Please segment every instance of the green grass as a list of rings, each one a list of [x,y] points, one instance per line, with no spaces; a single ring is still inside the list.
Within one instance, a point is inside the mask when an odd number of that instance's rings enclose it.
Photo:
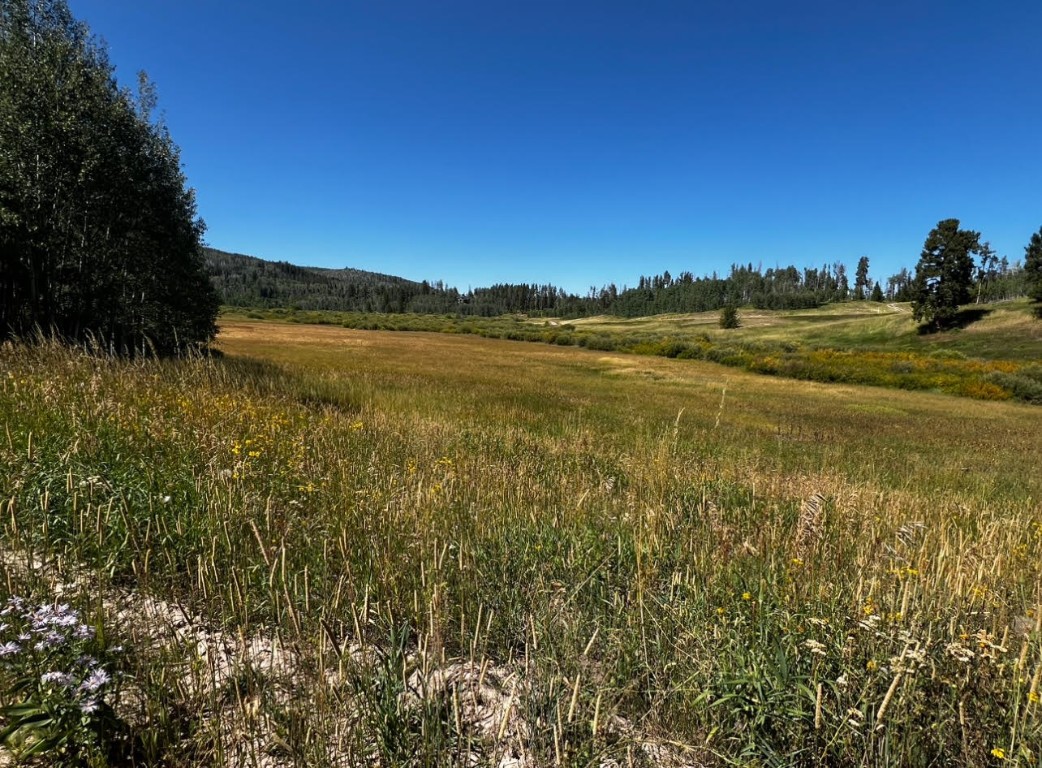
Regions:
[[[841,382],[903,389],[936,391],[982,400],[1014,399],[1032,403],[1042,403],[1039,363],[1042,353],[1042,325],[1026,301],[963,308],[960,327],[941,333],[923,334],[912,320],[908,305],[851,302],[813,310],[745,312],[741,329],[719,330],[717,313],[663,315],[633,319],[597,317],[571,321],[548,320],[532,321],[520,316],[489,318],[417,315],[375,315],[274,310],[251,313],[253,317],[372,330],[433,331],[663,357],[705,360],[758,373],[821,382]]]
[[[521,345],[471,334],[354,332],[340,326],[225,320],[219,358],[174,362],[112,362],[49,346],[0,348],[0,489],[5,591],[72,598],[128,647],[124,670],[140,702],[126,717],[154,764],[222,765],[223,729],[265,734],[264,746],[289,764],[411,765],[497,764],[505,743],[520,744],[534,765],[596,765],[607,759],[653,763],[646,745],[666,740],[677,755],[713,765],[994,765],[998,749],[1013,763],[1036,765],[1042,740],[1040,594],[1042,412],[1025,404],[758,375],[709,363],[557,345]],[[300,661],[290,685],[248,668],[219,690],[177,683],[181,669],[199,669],[195,644],[142,642],[100,597],[116,590],[175,601],[232,637],[278,636]],[[508,693],[525,728],[505,728],[502,743],[465,718],[463,688],[410,697],[410,679],[454,663],[473,663]],[[29,554],[47,567],[19,567]]]

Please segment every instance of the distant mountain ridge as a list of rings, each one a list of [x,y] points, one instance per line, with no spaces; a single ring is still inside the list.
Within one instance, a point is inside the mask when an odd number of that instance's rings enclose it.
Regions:
[[[246,308],[288,308],[355,312],[440,314],[447,313],[488,316],[514,312],[583,315],[588,302],[551,285],[501,284],[475,289],[465,295],[441,282],[415,281],[400,277],[351,268],[336,269],[298,266],[284,261],[269,261],[255,257],[206,247],[203,251],[207,271],[223,305]]]
[[[458,292],[439,283],[432,285],[395,276],[351,268],[336,269],[298,266],[284,261],[271,261],[207,247],[203,249],[207,272],[224,305],[243,307],[294,307],[307,310],[325,310],[371,312],[425,312],[448,311],[460,301]]]

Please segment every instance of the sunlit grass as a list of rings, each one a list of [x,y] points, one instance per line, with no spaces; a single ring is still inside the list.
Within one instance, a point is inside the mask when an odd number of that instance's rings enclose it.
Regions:
[[[796,311],[745,311],[739,329],[720,330],[717,313],[623,318],[601,316],[574,320],[535,320],[520,316],[478,318],[466,316],[390,315],[272,310],[250,314],[295,323],[335,325],[356,329],[451,333],[671,358],[705,360],[757,373],[822,382],[836,382],[948,393],[980,400],[1014,400],[1042,404],[1042,324],[1025,301],[962,308],[959,318],[960,326],[941,333],[924,333],[911,318],[909,305],[854,302]]]
[[[97,613],[112,613],[94,597],[112,589],[137,590],[182,604],[237,637],[276,633],[303,659],[288,691],[249,673],[207,701],[172,672],[195,648],[162,651],[139,644],[126,664],[143,696],[138,726],[159,734],[148,749],[171,764],[222,764],[220,726],[228,702],[279,728],[275,751],[299,765],[326,764],[334,751],[352,765],[429,765],[498,764],[497,740],[465,724],[457,698],[409,706],[406,681],[416,669],[469,661],[516,681],[516,711],[529,727],[514,734],[534,766],[649,760],[648,740],[664,740],[694,762],[805,765],[992,765],[996,749],[1026,765],[1039,758],[1040,590],[1042,412],[1024,404],[760,376],[704,362],[434,333],[396,334],[297,324],[225,321],[220,358],[169,363],[108,361],[53,348],[2,348],[0,517],[6,551],[32,554],[50,567],[29,572],[6,561],[7,590],[46,592],[83,569],[80,602]]]

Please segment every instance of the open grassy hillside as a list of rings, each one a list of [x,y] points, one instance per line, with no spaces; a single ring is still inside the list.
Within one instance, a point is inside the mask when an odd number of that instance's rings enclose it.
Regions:
[[[970,358],[1038,361],[1042,356],[1042,323],[1033,313],[1027,300],[963,307],[960,327],[940,333],[920,333],[907,303],[844,302],[807,310],[777,311],[746,310],[741,312],[741,327],[726,334],[751,341],[796,344],[850,350],[928,354],[940,350],[957,353]],[[580,328],[617,332],[643,332],[694,339],[700,333],[723,334],[718,328],[719,312],[690,315],[661,315],[634,319],[598,317],[569,321]]]
[[[958,317],[958,326],[942,333],[921,334],[908,305],[850,302],[801,311],[747,311],[742,314],[742,328],[720,330],[718,313],[663,315],[630,319],[606,316],[572,320],[534,320],[522,315],[488,318],[445,315],[384,315],[283,310],[254,311],[244,317],[374,330],[436,331],[652,356],[709,361],[762,374],[829,383],[859,384],[953,394],[979,400],[1015,400],[1042,405],[1042,322],[1027,301],[965,307]],[[229,320],[245,316],[228,314]]]
[[[576,766],[643,765],[1037,765],[1042,741],[1042,507],[1042,410],[1027,404],[759,375],[709,362],[558,345],[521,345],[471,334],[361,332],[340,327],[225,319],[219,343],[223,358],[175,362],[118,362],[53,348],[0,347],[0,518],[2,591],[36,602],[67,601],[96,627],[114,673],[110,738],[143,765]],[[806,323],[793,314],[777,322],[838,339],[858,317]],[[20,669],[11,653],[0,668],[7,681]],[[896,311],[864,322],[902,322]]]

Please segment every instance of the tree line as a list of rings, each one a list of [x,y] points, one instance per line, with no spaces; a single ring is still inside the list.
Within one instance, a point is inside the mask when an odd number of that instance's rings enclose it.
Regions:
[[[733,264],[725,277],[715,274],[698,278],[687,270],[674,277],[669,273],[640,277],[635,287],[594,286],[582,297],[550,284],[500,284],[463,292],[439,282],[415,281],[360,270],[301,267],[284,262],[273,262],[205,248],[207,269],[223,304],[245,308],[289,307],[299,309],[389,313],[452,314],[487,317],[515,313],[572,318],[602,314],[630,317],[667,313],[712,312],[731,305],[765,309],[806,309],[840,301],[913,302],[920,296],[923,268],[918,268],[914,274],[905,268],[883,280],[871,280],[869,256],[858,259],[852,284],[842,262],[799,270],[794,266],[763,269],[752,264]],[[1030,291],[1028,268],[1020,263],[998,258],[986,243],[980,245],[980,266],[971,266],[970,277],[959,297],[987,302],[1027,295]]]
[[[91,339],[119,352],[175,352],[208,341],[216,331],[217,296],[204,272],[200,246],[203,226],[180,166],[179,151],[163,124],[152,117],[156,104],[155,90],[143,75],[136,94],[118,85],[104,48],[92,37],[86,25],[74,19],[64,0],[0,0],[0,338],[54,333],[71,340]]]

